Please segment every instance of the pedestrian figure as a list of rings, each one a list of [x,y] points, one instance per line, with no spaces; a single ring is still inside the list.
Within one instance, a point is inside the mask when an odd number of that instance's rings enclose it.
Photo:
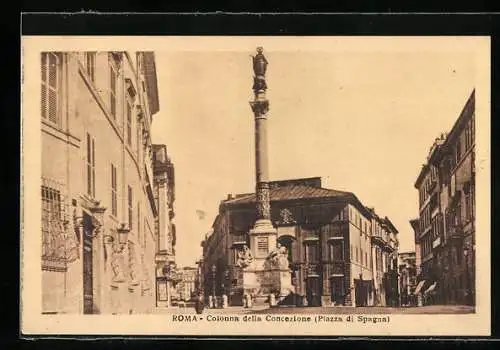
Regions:
[[[272,292],[269,296],[269,306],[271,307],[275,307],[276,305],[276,299],[274,294]]]
[[[196,299],[195,304],[195,310],[197,314],[202,314],[204,309],[204,301],[203,294],[200,292],[199,292]]]

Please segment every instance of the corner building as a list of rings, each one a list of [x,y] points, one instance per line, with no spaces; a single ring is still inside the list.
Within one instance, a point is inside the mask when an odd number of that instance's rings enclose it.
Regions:
[[[475,304],[475,91],[473,91],[448,135],[442,134],[431,147],[427,161],[423,166],[414,187],[419,190],[419,224],[416,231],[416,241],[420,249],[421,262],[419,280],[422,292],[433,291],[432,297],[425,300],[426,304]]]
[[[152,147],[150,133],[154,115],[159,109],[154,52],[43,52],[41,56],[41,108],[42,164],[41,194],[42,208],[42,313],[113,314],[146,313],[155,305],[155,254],[157,249],[155,223],[159,213],[153,191]]]
[[[272,221],[278,232],[278,243],[287,248],[294,292],[307,302],[309,306],[328,306],[335,305],[358,306],[385,305],[392,302],[393,297],[397,299],[397,271],[391,274],[397,264],[398,232],[387,217],[382,218],[376,215],[374,210],[366,208],[353,193],[321,188],[321,177],[270,182],[271,215]],[[205,297],[228,295],[230,304],[241,305],[243,294],[242,270],[236,265],[238,254],[245,245],[249,246],[248,233],[256,219],[254,192],[248,194],[228,195],[227,199],[220,203],[219,213],[214,222],[212,231],[202,243],[203,251],[203,276]],[[257,254],[265,258],[269,254],[267,242],[257,242]]]

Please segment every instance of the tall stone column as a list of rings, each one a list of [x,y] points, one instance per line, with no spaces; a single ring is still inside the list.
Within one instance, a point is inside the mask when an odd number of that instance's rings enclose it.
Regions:
[[[263,53],[263,48],[257,47],[257,55],[253,57],[254,82],[253,86],[254,98],[250,103],[254,115],[255,123],[255,153],[256,175],[256,205],[257,219],[252,230],[249,231],[250,239],[250,249],[256,261],[257,269],[266,257],[259,255],[258,244],[261,249],[267,240],[267,251],[270,252],[276,249],[276,229],[272,226],[270,211],[270,196],[268,166],[267,123],[267,114],[269,110],[269,102],[266,97],[267,86],[265,76],[268,63]]]

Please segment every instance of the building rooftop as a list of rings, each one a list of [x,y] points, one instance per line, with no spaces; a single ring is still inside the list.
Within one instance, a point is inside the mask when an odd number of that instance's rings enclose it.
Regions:
[[[269,181],[270,193],[270,198],[271,202],[301,200],[319,199],[330,200],[352,204],[366,216],[370,218],[372,214],[352,192],[329,189],[321,187],[321,177],[311,177],[309,178],[294,179],[275,181]],[[256,197],[255,193],[248,193],[246,194],[228,195],[227,199],[222,201],[221,205],[225,206],[246,205],[256,203]]]
[[[311,198],[348,198],[354,196],[352,193],[342,191],[298,185],[293,185],[289,186],[270,188],[270,197],[271,201],[293,200]],[[234,198],[224,201],[225,204],[234,204],[255,203],[256,197],[254,193],[250,194],[247,194],[243,196],[237,196]]]

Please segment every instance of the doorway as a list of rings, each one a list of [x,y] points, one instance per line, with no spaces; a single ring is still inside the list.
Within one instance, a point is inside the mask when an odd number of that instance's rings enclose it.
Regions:
[[[84,213],[83,218],[83,227],[84,231],[83,244],[83,292],[84,314],[92,314],[94,309],[93,286],[93,240],[92,236],[93,228],[92,219],[90,215]]]
[[[331,302],[335,304],[336,305],[343,305],[345,304],[344,295],[345,297],[344,286],[344,277],[340,276],[330,277],[330,282]]]
[[[365,281],[357,279],[354,280],[355,286],[355,300],[356,306],[367,306],[368,304],[368,290],[366,281]]]
[[[321,306],[321,292],[320,288],[319,277],[317,276],[311,276],[313,277],[308,277],[306,280],[306,296],[308,304],[308,306]]]

